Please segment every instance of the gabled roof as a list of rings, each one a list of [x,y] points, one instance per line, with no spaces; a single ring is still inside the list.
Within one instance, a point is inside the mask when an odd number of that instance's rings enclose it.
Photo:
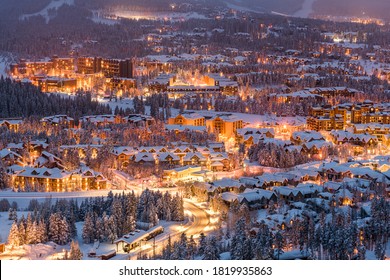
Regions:
[[[67,177],[71,176],[71,172],[63,171],[57,168],[52,168],[52,169],[44,167],[41,168],[25,167],[24,170],[17,174],[17,176],[22,177],[46,178],[55,179],[63,179]]]

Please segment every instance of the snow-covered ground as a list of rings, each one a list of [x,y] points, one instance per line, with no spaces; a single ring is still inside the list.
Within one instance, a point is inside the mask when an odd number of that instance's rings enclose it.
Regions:
[[[3,76],[5,77],[8,76],[7,72],[10,64],[13,63],[13,59],[12,55],[8,54],[10,55],[0,55],[0,77]]]
[[[26,14],[21,16],[20,19],[23,20],[27,19],[34,16],[39,16],[39,15],[45,18],[47,23],[50,20],[49,11],[53,9],[56,10],[62,6],[65,5],[74,5],[74,0],[52,0],[52,2],[50,3],[44,8],[40,11],[36,13],[32,14]]]
[[[6,76],[6,71],[7,65],[5,59],[2,57],[0,57],[0,76]]]
[[[265,10],[263,9],[255,9],[247,7],[241,0],[225,0],[225,2],[228,8],[244,12],[262,12]],[[261,8],[260,6],[259,8]]]
[[[158,12],[146,12],[126,11],[118,11],[114,12],[115,17],[130,19],[139,20],[143,19],[152,20],[158,20],[181,21],[185,21],[191,19],[208,19],[205,15],[194,12],[180,13],[182,12],[168,12],[164,13]]]
[[[113,19],[106,18],[102,15],[100,11],[92,11],[93,13],[93,15],[91,19],[93,22],[98,23],[109,25],[114,25],[120,23],[117,20]]]
[[[8,219],[8,212],[0,212],[0,243],[5,242],[6,242],[8,237],[9,231],[12,225],[13,221],[9,220]],[[22,215],[25,217],[27,217],[28,212],[22,212],[18,211],[17,214],[18,218],[22,217]]]
[[[304,0],[304,2],[301,9],[294,14],[293,16],[298,17],[304,18],[308,18],[313,12],[313,5],[316,0]]]

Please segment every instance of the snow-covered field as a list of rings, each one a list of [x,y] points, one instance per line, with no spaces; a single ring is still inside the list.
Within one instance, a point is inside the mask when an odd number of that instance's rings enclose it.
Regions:
[[[20,19],[23,20],[30,18],[28,17],[39,16],[39,15],[45,18],[47,23],[50,19],[49,12],[49,10],[53,9],[56,10],[62,6],[65,5],[74,5],[74,0],[52,0],[52,2],[48,4],[45,8],[38,12],[33,14],[26,14],[21,16]]]

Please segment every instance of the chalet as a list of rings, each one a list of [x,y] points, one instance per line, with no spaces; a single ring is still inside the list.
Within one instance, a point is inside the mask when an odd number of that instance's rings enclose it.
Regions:
[[[138,151],[141,153],[164,153],[168,152],[168,148],[165,146],[152,146],[150,147],[142,147],[138,148]]]
[[[288,184],[292,185],[296,185],[303,182],[312,181],[319,181],[320,179],[320,175],[317,171],[313,170],[305,169],[297,169],[297,168],[288,172],[278,173],[279,174],[288,178]]]
[[[353,194],[347,189],[345,188],[341,188],[343,189],[338,190],[335,195],[337,200],[339,201],[340,205],[352,205],[354,201],[354,199]]]
[[[208,157],[214,152],[213,150],[207,147],[201,146],[195,146],[195,151],[201,153],[203,156]]]
[[[87,167],[82,167],[82,168],[75,172],[72,176],[72,180],[76,185],[78,189],[85,190],[95,190],[106,189],[107,187],[107,180],[102,174],[91,169]]]
[[[25,143],[24,142],[24,147],[28,149],[29,152],[31,157],[35,159],[42,155],[42,152],[48,148],[49,144],[45,141],[37,140],[32,140],[34,141],[29,141]]]
[[[342,165],[339,164],[335,162],[329,162],[331,163],[323,164],[320,168],[320,173],[328,180],[333,181],[340,182],[345,178],[349,177],[350,178],[353,176],[349,167]]]
[[[246,186],[238,181],[232,179],[224,178],[225,179],[218,180],[211,183],[211,185],[214,189],[213,193],[231,192],[240,193],[244,191]]]
[[[84,116],[80,118],[80,122],[81,124],[86,123],[91,123],[99,127],[103,127],[108,125],[111,124],[119,124],[123,122],[122,118],[120,116],[110,115],[93,115],[89,116]]]
[[[79,144],[77,145],[64,145],[60,146],[60,150],[64,156],[65,155],[71,151],[76,151],[80,159],[84,159],[88,154],[94,159],[95,158],[99,155],[100,149],[104,146],[100,144]]]
[[[241,128],[243,129],[238,129],[236,133],[236,137],[237,141],[244,144],[249,147],[254,144],[257,144],[261,139],[268,138],[273,138],[275,137],[275,133],[273,128]]]
[[[123,122],[128,123],[136,127],[148,127],[154,124],[155,122],[154,118],[151,117],[146,115],[135,114],[131,114],[123,118]]]
[[[187,146],[179,146],[172,149],[170,149],[170,152],[175,154],[176,155],[182,160],[187,153],[193,153],[194,151],[194,149]]]
[[[205,126],[205,118],[197,113],[193,112],[183,112],[174,118],[170,118],[168,121],[168,124],[173,125],[193,126]]]
[[[23,120],[21,119],[1,119],[0,122],[0,127],[5,127],[9,130],[16,132],[18,132],[20,126],[23,122]]]
[[[265,189],[271,188],[277,186],[286,186],[288,183],[288,177],[285,176],[285,175],[278,173],[266,173],[262,175],[254,178],[258,179],[258,187]]]
[[[361,134],[356,134],[345,131],[337,131],[333,130],[330,134],[334,143],[339,145],[347,143],[364,147],[372,146],[376,146],[378,143],[378,138],[375,136],[371,135],[367,133]]]
[[[277,187],[273,188],[274,192],[278,195],[278,197],[288,203],[290,202],[294,202],[303,201],[304,197],[304,196],[301,191],[291,187],[285,186],[281,186],[283,187]]]
[[[159,163],[164,163],[174,165],[179,165],[180,163],[180,158],[176,154],[168,152],[164,152],[166,153],[157,153],[157,156]]]
[[[277,197],[275,193],[270,191],[260,189],[250,190],[252,189],[247,189],[242,193],[238,195],[238,202],[241,204],[246,204],[249,208],[250,209],[254,209],[267,208],[267,207],[272,200],[275,204],[277,201]]]
[[[203,133],[207,132],[207,128],[204,126],[192,126],[186,125],[188,126],[178,125],[165,125],[166,132],[167,131],[173,131],[177,134],[181,134],[190,131],[199,132]]]
[[[386,176],[384,174],[371,169],[372,168],[364,167],[357,167],[355,168],[350,168],[350,171],[352,175],[352,177],[357,178],[366,179],[370,181],[374,181],[379,184],[380,183],[390,184],[390,180],[386,178]]]
[[[136,163],[144,164],[148,163],[151,164],[155,164],[157,162],[157,158],[155,154],[150,153],[146,152],[147,153],[142,152],[135,154],[134,161]]]
[[[211,165],[210,163],[211,169],[212,171],[216,172],[223,171],[227,171],[231,169],[231,162],[227,154],[223,153],[211,153],[210,155]]]
[[[123,168],[128,166],[129,164],[133,159],[136,153],[138,153],[131,147],[124,146],[120,147],[115,147],[112,152],[112,153],[116,158],[117,163],[119,168]]]
[[[46,127],[49,126],[59,126],[63,127],[72,128],[74,127],[74,119],[66,115],[53,115],[55,116],[50,116],[42,118],[40,121],[42,125]]]
[[[343,186],[341,182],[337,182],[329,181],[324,183],[324,187],[325,191],[329,192],[330,193],[335,193]]]
[[[315,184],[309,183],[299,183],[295,188],[295,190],[300,192],[301,193],[302,193],[304,199],[317,197],[318,193],[322,192],[323,191],[323,187]]]
[[[10,166],[16,164],[22,166],[24,165],[23,157],[19,154],[8,149],[2,149],[4,150],[0,150],[0,158],[4,165],[6,166]]]
[[[10,150],[16,152],[20,154],[24,149],[24,143],[8,143],[7,147],[5,148]]]
[[[168,181],[173,181],[173,182],[178,180],[185,181],[203,181],[203,177],[201,173],[201,167],[195,166],[183,166],[185,167],[174,168],[176,169],[164,170],[163,173],[163,180]]]
[[[218,153],[226,151],[225,150],[225,143],[221,142],[213,142],[208,144],[208,147],[213,150],[213,151]]]
[[[16,189],[24,191],[29,189],[41,191],[48,191],[57,192],[71,190],[75,187],[70,184],[71,180],[72,173],[67,171],[63,171],[57,168],[50,169],[45,167],[43,168],[26,167],[16,174],[11,174],[12,184]]]
[[[222,192],[220,196],[223,201],[228,205],[232,204],[233,203],[239,203],[238,196],[240,196],[236,193],[232,192]],[[212,194],[214,194],[214,192],[209,192]]]
[[[293,144],[300,145],[304,143],[306,143],[314,141],[325,141],[325,139],[322,135],[321,133],[313,131],[297,131],[293,133],[291,137],[291,141]]]
[[[187,153],[183,158],[183,165],[187,165],[185,166],[191,165],[195,165],[206,166],[207,164],[208,158],[204,157],[201,153],[196,152],[194,153]]]
[[[252,177],[241,177],[239,180],[239,182],[244,184],[247,188],[261,188],[262,186],[260,184],[260,180],[256,178]]]
[[[303,152],[309,155],[319,155],[321,160],[322,156],[321,149],[325,147],[329,147],[332,145],[328,142],[323,140],[316,140],[314,141],[306,142],[302,144],[302,151],[300,152]]]
[[[62,160],[58,157],[46,151],[42,151],[42,152],[41,156],[36,159],[35,162],[35,167],[42,168],[40,167],[54,168],[65,169],[65,167],[62,162]]]

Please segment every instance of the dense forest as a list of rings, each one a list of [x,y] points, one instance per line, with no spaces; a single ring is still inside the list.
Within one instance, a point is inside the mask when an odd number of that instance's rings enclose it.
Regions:
[[[28,83],[24,83],[14,82],[9,79],[0,78],[0,118],[28,117],[33,116],[43,117],[44,116],[60,114],[65,114],[75,118],[76,119],[84,115],[93,114],[99,114],[112,113],[108,106],[101,105],[96,101],[92,101],[90,93],[80,93],[74,97],[64,97],[59,95],[42,93],[38,88]]]
[[[123,235],[135,230],[137,221],[151,226],[158,225],[160,219],[168,221],[184,221],[184,216],[183,199],[177,195],[172,195],[168,193],[152,192],[147,189],[139,197],[133,193],[113,195],[111,191],[106,198],[100,197],[87,199],[80,204],[73,200],[58,200],[55,202],[48,198],[45,202],[40,203],[35,200],[31,200],[28,210],[33,212],[28,214],[27,218],[23,216],[18,218],[15,209],[9,208],[9,219],[14,221],[8,238],[8,242],[13,245],[34,244],[52,241],[61,245],[67,244],[70,240],[81,234],[84,243],[93,243],[95,240],[112,242]],[[82,232],[78,234],[75,223],[84,221]]]

